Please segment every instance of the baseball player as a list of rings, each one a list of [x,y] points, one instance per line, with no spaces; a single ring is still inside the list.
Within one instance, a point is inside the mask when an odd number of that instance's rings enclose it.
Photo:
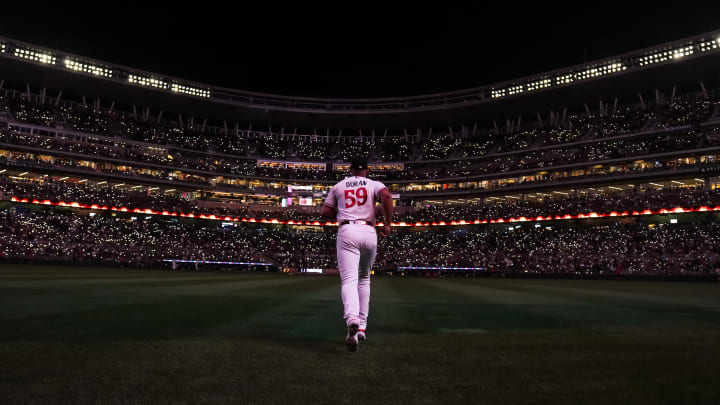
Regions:
[[[367,159],[353,159],[350,169],[350,176],[339,182],[331,189],[325,201],[322,213],[327,217],[336,217],[338,222],[337,247],[337,256],[341,282],[341,294],[344,307],[344,318],[347,325],[346,348],[353,353],[357,349],[359,340],[366,340],[365,332],[369,310],[371,268],[375,260],[377,245],[375,203],[380,201],[385,222],[384,226],[377,230],[382,236],[388,236],[391,229],[390,224],[393,213],[392,196],[384,184],[367,178],[368,170]]]

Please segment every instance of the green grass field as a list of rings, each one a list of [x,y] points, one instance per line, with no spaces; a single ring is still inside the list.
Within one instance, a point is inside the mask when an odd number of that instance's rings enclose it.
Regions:
[[[382,404],[454,403],[651,404],[720,404],[720,285],[713,283],[474,279],[374,278],[368,339],[355,354],[345,350],[339,278],[266,274],[180,273],[113,269],[2,265],[0,273],[0,404],[64,403],[125,404],[263,403]]]

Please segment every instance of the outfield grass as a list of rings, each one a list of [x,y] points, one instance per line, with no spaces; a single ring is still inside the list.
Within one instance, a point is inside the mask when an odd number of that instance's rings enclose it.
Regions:
[[[0,404],[62,403],[126,404],[133,403],[322,403],[333,404],[416,403],[689,404],[720,404],[720,284],[618,281],[374,278],[368,341],[354,354],[346,352],[338,278],[268,274],[179,273],[112,269],[3,265],[0,269]]]

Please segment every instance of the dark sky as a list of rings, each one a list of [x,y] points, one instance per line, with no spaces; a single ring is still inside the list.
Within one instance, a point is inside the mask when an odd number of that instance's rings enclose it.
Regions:
[[[661,7],[654,2],[641,6],[593,2],[598,8],[584,9],[573,7],[527,7],[511,4],[491,8],[483,5],[463,8],[438,8],[358,4],[355,8],[311,7],[309,2],[294,6],[278,3],[262,7],[249,7],[238,1],[232,10],[222,3],[194,2],[192,8],[176,4],[165,8],[147,8],[142,3],[114,4],[112,11],[84,7],[82,12],[64,7],[18,10],[6,9],[0,19],[0,35],[111,62],[211,84],[239,89],[288,95],[328,97],[382,97],[414,95],[473,87],[547,71],[617,54],[719,29],[718,7],[688,6]]]

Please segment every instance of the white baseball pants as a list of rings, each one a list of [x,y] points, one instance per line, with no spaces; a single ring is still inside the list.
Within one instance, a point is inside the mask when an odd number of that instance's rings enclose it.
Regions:
[[[339,270],[341,278],[341,294],[344,307],[344,319],[348,325],[353,318],[359,321],[360,329],[365,329],[367,325],[367,319],[369,311],[370,287],[370,279],[371,269],[375,259],[377,247],[377,234],[373,226],[357,224],[346,224],[339,227],[337,238],[337,250]]]

